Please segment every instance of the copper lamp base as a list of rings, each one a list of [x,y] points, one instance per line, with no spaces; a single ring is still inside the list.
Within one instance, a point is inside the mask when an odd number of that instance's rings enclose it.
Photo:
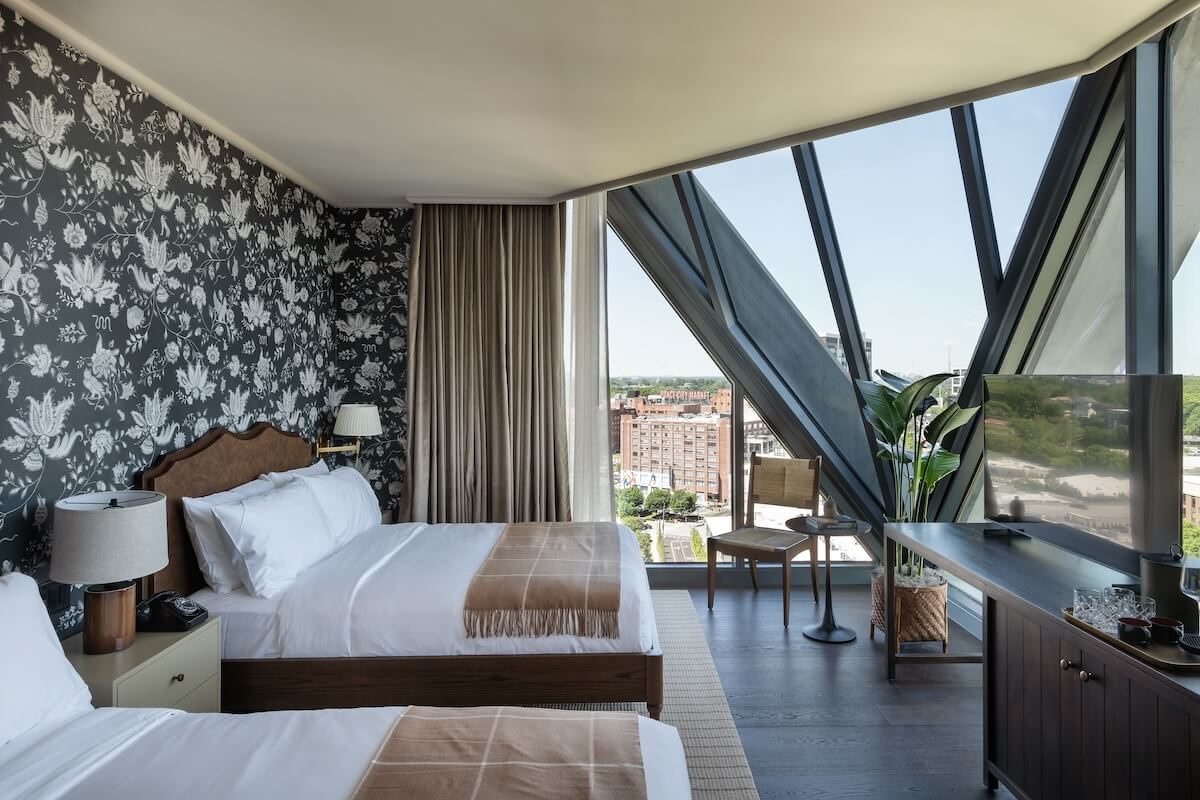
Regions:
[[[136,634],[135,612],[136,590],[134,581],[88,586],[84,591],[84,616],[83,649],[86,654],[99,654],[115,652],[127,648],[134,642]]]

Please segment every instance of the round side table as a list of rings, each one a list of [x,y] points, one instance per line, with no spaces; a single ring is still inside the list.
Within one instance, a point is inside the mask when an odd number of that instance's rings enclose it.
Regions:
[[[856,632],[849,628],[838,625],[834,617],[831,582],[831,538],[837,536],[862,536],[871,532],[871,525],[862,521],[855,521],[855,528],[842,528],[813,531],[806,526],[807,517],[801,516],[787,520],[785,524],[792,530],[814,536],[825,537],[826,545],[825,588],[825,606],[823,619],[820,623],[816,623],[805,626],[801,632],[806,638],[825,643],[848,643],[856,640]],[[813,558],[817,555],[814,547]]]

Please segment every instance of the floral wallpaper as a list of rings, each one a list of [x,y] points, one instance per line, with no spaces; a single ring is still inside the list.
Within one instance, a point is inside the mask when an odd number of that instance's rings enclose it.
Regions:
[[[396,509],[402,489],[406,457],[407,419],[405,400],[407,357],[407,316],[409,261],[412,219],[412,210],[338,210],[337,215],[346,249],[336,254],[333,267],[335,292],[337,359],[342,396],[336,401],[374,403],[379,407],[383,435],[363,440],[359,467],[377,489],[383,508]]]
[[[344,396],[379,402],[387,419],[385,436],[371,443],[361,465],[384,497],[398,496],[403,458],[403,366],[409,213],[386,211],[338,211],[9,10],[0,5],[0,339],[0,572],[17,568],[38,575],[50,552],[53,503],[74,493],[131,486],[140,470],[220,424],[239,430],[261,418],[312,436]],[[57,624],[64,633],[76,627],[81,615],[79,592]],[[335,284],[345,292],[339,304]]]

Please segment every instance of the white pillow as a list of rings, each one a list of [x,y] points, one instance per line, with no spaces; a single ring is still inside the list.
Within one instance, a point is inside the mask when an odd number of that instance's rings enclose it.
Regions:
[[[11,573],[0,578],[0,638],[4,652],[0,659],[0,747],[37,726],[54,723],[92,707],[90,691],[65,656],[34,580],[20,573]]]
[[[212,507],[233,503],[270,491],[275,488],[273,483],[264,476],[229,490],[199,498],[183,497],[185,526],[191,539],[201,572],[209,586],[219,594],[227,593],[241,586],[242,582],[234,566],[230,549],[226,537],[218,527],[212,513]]]
[[[336,549],[337,543],[316,500],[303,481],[294,481],[266,493],[248,498],[239,503],[213,507],[212,513],[232,545],[234,565],[247,589],[257,597],[270,597],[288,587],[300,573]]]
[[[325,516],[327,523],[339,546],[343,546],[364,531],[381,523],[382,518],[377,497],[369,483],[357,470],[350,467],[340,467],[325,475],[307,476],[300,479],[309,489]]]
[[[277,488],[289,483],[299,477],[320,475],[329,473],[329,468],[325,460],[319,460],[308,466],[282,472],[272,472],[262,475],[260,479],[264,478],[270,480]]]

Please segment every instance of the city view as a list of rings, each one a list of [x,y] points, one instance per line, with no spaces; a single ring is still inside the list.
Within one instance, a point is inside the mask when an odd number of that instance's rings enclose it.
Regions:
[[[613,460],[614,488],[618,518],[637,534],[645,561],[659,563],[702,563],[707,560],[706,541],[709,536],[730,531],[734,526],[730,506],[735,479],[748,486],[750,456],[785,457],[791,456],[749,403],[744,404],[742,430],[744,459],[740,465],[733,464],[732,387],[724,377],[701,376],[689,377],[642,376],[610,378],[610,442]],[[755,526],[786,529],[785,520],[807,511],[759,504],[755,505]],[[867,561],[871,556],[855,538],[839,537],[833,540],[832,558],[837,561]],[[825,337],[832,356],[840,345],[835,334]],[[807,552],[796,560],[808,560]]]

